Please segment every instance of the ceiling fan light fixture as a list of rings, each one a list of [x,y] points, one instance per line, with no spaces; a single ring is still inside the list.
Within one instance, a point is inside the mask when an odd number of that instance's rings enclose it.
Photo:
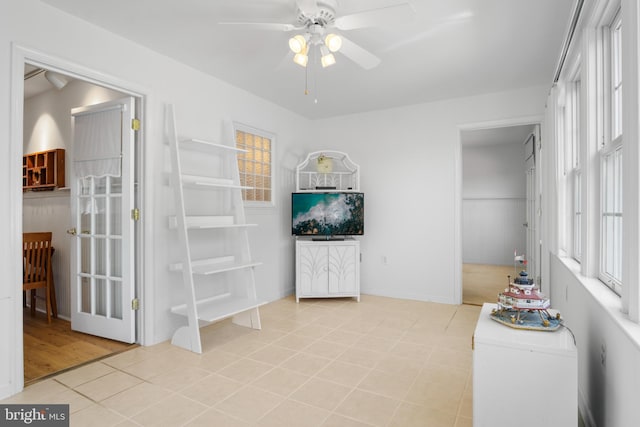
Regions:
[[[336,62],[335,58],[333,54],[329,53],[329,54],[322,57],[321,60],[321,61],[323,68],[325,68],[329,66],[334,65]]]
[[[338,35],[333,33],[329,33],[325,38],[325,44],[330,51],[332,52],[336,52],[341,48],[342,44],[342,38]]]
[[[291,50],[292,51],[297,54],[304,53],[302,52],[306,50],[307,45],[307,41],[305,37],[304,36],[299,34],[289,39],[289,46]]]
[[[321,63],[323,68],[325,68],[329,66],[334,65],[336,62],[334,55],[332,54],[326,46],[321,46]]]
[[[308,62],[308,55],[307,57],[306,52],[304,53],[297,53],[294,55],[293,62],[303,67],[306,67]]]

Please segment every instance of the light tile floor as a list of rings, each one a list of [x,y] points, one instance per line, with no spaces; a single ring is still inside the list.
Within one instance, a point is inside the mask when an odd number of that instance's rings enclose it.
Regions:
[[[140,347],[58,375],[32,385],[1,403],[70,403],[71,426],[95,426],[338,427],[386,426],[393,427],[460,427],[472,425],[472,359],[471,338],[481,307],[448,305],[363,295],[360,303],[350,299],[306,299],[297,304],[292,296],[261,307],[262,331],[238,327],[227,320],[202,329],[203,355],[198,355],[174,346],[167,342],[148,347]]]

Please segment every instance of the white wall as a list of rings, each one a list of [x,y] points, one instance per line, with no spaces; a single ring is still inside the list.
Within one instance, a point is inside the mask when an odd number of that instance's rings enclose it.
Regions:
[[[480,146],[463,146],[462,151],[463,164],[462,199],[462,215],[463,263],[503,265],[512,265],[514,250],[519,254],[524,254],[526,247],[526,236],[523,224],[526,220],[525,215],[526,185],[523,141],[515,141],[507,144]]]
[[[488,199],[511,198],[525,198],[526,192],[525,152],[522,141],[513,141],[513,143],[500,144],[483,146],[463,146],[462,150],[463,162],[463,178],[462,195],[463,199]]]
[[[361,267],[361,285],[364,293],[449,303],[456,303],[456,276],[460,274],[461,267],[457,261],[456,242],[459,215],[457,211],[461,171],[457,165],[460,160],[460,126],[498,120],[537,116],[542,116],[547,88],[537,87],[502,93],[449,100],[381,111],[345,116],[317,121],[314,142],[316,149],[335,149],[349,153],[353,161],[361,165],[361,186],[365,194],[365,234],[361,239],[362,262]]]
[[[77,80],[71,82],[61,90],[52,89],[25,100],[23,124],[24,154],[58,148],[65,149],[66,188],[71,186],[69,170],[72,147],[70,109],[77,107],[91,105],[122,97],[121,93],[81,81]],[[23,232],[52,231],[55,252],[52,258],[58,315],[63,318],[70,319],[70,238],[65,231],[71,227],[70,192],[57,190],[51,191],[28,192],[23,195]]]

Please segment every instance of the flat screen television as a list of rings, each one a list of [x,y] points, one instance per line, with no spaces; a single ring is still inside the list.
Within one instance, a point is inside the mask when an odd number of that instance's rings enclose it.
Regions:
[[[298,236],[313,236],[324,237],[360,235],[364,235],[364,193],[350,192],[328,192],[324,193],[292,193],[292,234]]]

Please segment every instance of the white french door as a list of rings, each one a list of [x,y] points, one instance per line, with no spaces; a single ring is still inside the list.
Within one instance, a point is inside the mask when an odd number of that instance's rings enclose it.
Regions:
[[[73,235],[74,242],[71,246],[71,308],[72,330],[130,343],[135,342],[135,312],[131,304],[135,296],[134,244],[135,230],[132,212],[134,205],[134,144],[135,134],[131,124],[134,117],[135,99],[130,97],[91,106],[72,109],[71,113],[74,142],[71,170],[71,207],[73,228],[68,231]]]

